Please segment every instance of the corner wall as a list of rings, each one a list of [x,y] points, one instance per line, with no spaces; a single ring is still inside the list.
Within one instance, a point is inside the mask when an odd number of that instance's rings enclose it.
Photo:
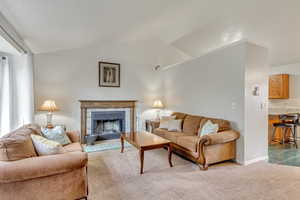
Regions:
[[[261,106],[260,101],[266,102],[266,90],[267,86],[264,80],[267,80],[267,74],[264,70],[260,70],[259,66],[265,67],[265,63],[260,59],[256,59],[263,57],[265,62],[267,58],[263,51],[256,52],[255,47],[248,43],[242,42],[215,51],[190,61],[168,69],[164,72],[165,96],[165,100],[169,109],[193,114],[226,119],[232,122],[232,126],[241,133],[241,137],[237,143],[237,161],[242,164],[246,164],[256,158],[265,157],[267,148],[267,121],[266,117],[267,109],[258,110]],[[261,96],[258,101],[252,99],[252,86],[255,84],[261,85]],[[257,72],[260,76],[253,76]],[[257,123],[256,118],[262,120]],[[256,144],[255,141],[263,141]],[[255,108],[257,111],[250,110]],[[265,126],[261,125],[265,122]]]
[[[245,152],[244,164],[249,164],[257,161],[264,160],[268,159],[268,81],[269,76],[268,53],[267,49],[250,43],[246,43],[245,82],[245,123],[244,154]],[[255,86],[259,86],[258,96],[253,95],[253,90]]]

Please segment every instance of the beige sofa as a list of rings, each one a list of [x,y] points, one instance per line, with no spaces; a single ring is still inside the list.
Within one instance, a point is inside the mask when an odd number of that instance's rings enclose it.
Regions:
[[[182,132],[171,132],[165,129],[159,129],[159,123],[154,123],[154,129],[153,133],[169,140],[172,142],[172,146],[175,151],[185,156],[195,162],[199,165],[200,169],[204,170],[208,170],[208,165],[216,163],[223,161],[235,159],[236,155],[236,141],[239,137],[239,132],[232,130],[229,122],[225,120],[219,119],[209,118],[201,116],[195,116],[177,112],[172,114],[172,115],[176,116],[176,119],[180,119],[183,121],[182,126]],[[211,120],[213,123],[217,123],[219,127],[218,133],[214,133],[200,137],[201,136],[197,136],[198,129],[203,127],[207,120]]]
[[[87,199],[88,188],[87,185],[87,163],[88,159],[86,153],[82,152],[82,148],[80,144],[80,138],[78,132],[69,132],[67,133],[72,143],[63,147],[67,153],[45,156],[36,156],[14,161],[0,161],[0,199],[11,200],[19,200],[17,199],[26,200],[64,200]],[[28,133],[28,128],[24,127],[14,132],[24,132]],[[31,129],[31,134],[39,134],[37,130]]]

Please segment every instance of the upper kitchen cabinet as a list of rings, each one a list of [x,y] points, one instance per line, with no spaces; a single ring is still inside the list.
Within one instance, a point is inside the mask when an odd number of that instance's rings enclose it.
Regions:
[[[289,97],[289,75],[287,74],[279,74],[275,75],[271,75],[269,78],[269,99],[288,99]]]

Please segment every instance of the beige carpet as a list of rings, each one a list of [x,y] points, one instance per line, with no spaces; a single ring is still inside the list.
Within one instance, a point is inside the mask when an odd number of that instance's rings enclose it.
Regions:
[[[230,163],[221,164],[210,167],[208,171],[200,171],[196,165],[173,154],[173,161],[174,167],[170,168],[167,161],[167,151],[162,149],[158,150],[145,152],[145,172],[142,176],[138,174],[139,170],[138,152],[134,148],[129,148],[122,154],[117,150],[93,153],[89,153],[89,166],[88,171],[89,175],[89,199],[96,200],[191,200],[272,200],[276,199],[283,200],[296,200],[300,199],[300,167],[284,166],[262,162],[246,166],[241,166],[236,164]]]

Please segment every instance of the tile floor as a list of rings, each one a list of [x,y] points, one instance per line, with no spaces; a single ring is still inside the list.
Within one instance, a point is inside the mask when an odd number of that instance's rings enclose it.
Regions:
[[[273,145],[269,145],[268,153],[269,155],[269,162],[272,163],[283,164],[281,165],[299,166],[300,168],[300,147],[298,143],[299,148],[297,149],[296,150],[295,145],[291,144],[271,144]]]

